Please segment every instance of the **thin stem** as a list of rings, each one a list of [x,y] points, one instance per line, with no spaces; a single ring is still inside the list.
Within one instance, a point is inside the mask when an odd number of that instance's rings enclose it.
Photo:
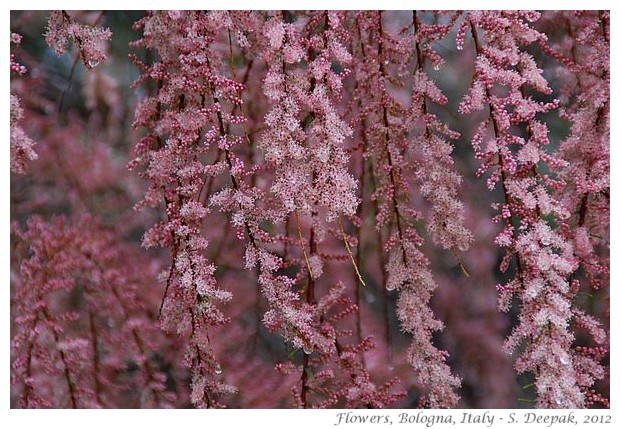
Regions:
[[[358,275],[355,284],[354,298],[357,309],[355,316],[356,335],[358,343],[362,341],[361,316],[361,310],[360,289],[362,277]],[[363,216],[365,196],[365,172],[364,153],[366,149],[366,139],[363,138],[362,152],[360,156],[360,166],[361,170],[360,183],[360,203],[358,215],[361,220],[363,226]],[[356,229],[357,246],[354,265],[356,261],[356,272],[357,270],[357,265],[361,267],[362,255],[362,226]],[[361,357],[363,365],[366,366],[365,353],[361,352]]]
[[[67,358],[63,349],[59,346],[60,342],[60,338],[58,333],[56,330],[52,330],[54,339],[55,347],[59,352],[60,357],[63,365],[63,374],[68,386],[71,403],[72,408],[78,408],[76,387],[72,378],[68,363],[67,362]],[[46,320],[51,321],[53,320],[46,307],[41,310]]]
[[[389,310],[389,296],[387,288],[387,274],[385,270],[386,262],[383,249],[385,241],[384,242],[383,233],[381,229],[376,229],[377,237],[379,262],[382,274],[381,283],[382,313],[385,337],[387,345],[388,359],[388,363],[391,364],[393,359],[393,350],[392,331]],[[373,172],[372,165],[370,165],[370,170],[374,187],[376,190],[376,177]],[[379,209],[377,199],[374,199],[374,211],[375,219]]]
[[[34,347],[34,337],[33,340],[29,341],[28,348],[27,356],[26,373],[26,380],[32,380],[32,354]],[[24,409],[29,407],[30,396],[34,394],[34,389],[30,382],[25,383],[24,401]],[[37,312],[33,323],[31,331],[36,335],[37,331],[36,330],[37,324],[39,320],[39,316]]]
[[[342,239],[344,242],[347,251],[349,255],[359,281],[363,286],[367,286],[361,275],[357,265],[354,257],[347,240],[346,237],[341,218],[339,217],[338,216],[339,225]]]
[[[88,313],[89,319],[89,323],[92,341],[92,349],[93,357],[92,361],[93,369],[93,375],[95,383],[95,395],[97,402],[103,407],[103,403],[101,397],[102,386],[98,376],[100,369],[99,355],[98,344],[98,335],[94,318],[92,313],[89,309]]]
[[[300,244],[306,265],[310,278],[314,278],[309,260],[307,255],[303,236],[302,234],[300,222],[297,210],[294,211],[296,221],[297,229],[299,237]]]
[[[376,229],[378,249],[379,264],[381,268],[381,285],[382,311],[384,331],[388,354],[388,363],[392,364],[392,343],[391,326],[389,314],[389,301],[388,292],[386,287],[387,281],[387,274],[385,271],[386,263],[383,248],[384,241],[381,229]],[[362,128],[361,135],[363,142],[364,152],[368,144],[368,140],[367,136],[368,128],[365,117],[363,117],[361,122]],[[362,38],[362,33],[359,21],[356,21],[356,25],[362,57],[366,58],[365,42]],[[369,173],[371,177],[371,183],[375,192],[377,188],[377,182],[371,158],[368,162]],[[377,199],[372,199],[373,203],[374,216],[375,220],[379,210]],[[358,101],[359,108],[362,108],[361,101]],[[364,159],[362,155],[362,164],[364,163]]]
[[[398,188],[398,181],[394,171],[395,169],[390,150],[390,125],[386,106],[382,105],[382,122],[385,129],[385,147],[389,169],[389,174],[390,184],[392,188],[391,199],[394,210],[399,240],[402,246],[404,239],[403,225],[401,219],[402,216],[399,207],[398,201],[396,195],[396,191]],[[383,48],[381,38],[383,34],[382,25],[381,12],[379,12],[379,35],[378,50],[379,58],[382,59],[382,54]],[[405,268],[408,268],[409,264],[408,262],[407,253],[403,247],[402,257]],[[379,70],[382,77],[386,77],[383,61],[380,61],[379,66]]]

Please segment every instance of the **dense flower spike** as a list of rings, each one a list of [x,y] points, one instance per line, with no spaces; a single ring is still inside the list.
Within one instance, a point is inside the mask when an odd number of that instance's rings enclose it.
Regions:
[[[544,94],[552,94],[551,90],[531,55],[524,48],[537,41],[544,46],[548,38],[529,24],[538,19],[540,14],[531,12],[495,12],[469,12],[465,18],[470,27],[476,54],[476,68],[471,84],[459,107],[461,113],[466,114],[489,107],[489,118],[480,124],[472,140],[476,155],[483,163],[477,175],[490,171],[487,187],[492,190],[499,182],[503,192],[503,202],[494,206],[502,211],[494,220],[505,224],[495,241],[508,252],[502,263],[502,270],[506,271],[512,257],[515,261],[514,279],[498,288],[500,295],[500,309],[507,311],[510,306],[510,298],[515,294],[521,299],[521,306],[518,325],[507,340],[506,348],[511,354],[523,340],[527,346],[516,361],[515,367],[518,372],[531,371],[536,375],[537,403],[540,407],[575,408],[584,406],[585,392],[596,380],[603,377],[603,370],[598,364],[580,365],[571,348],[575,337],[569,324],[578,312],[573,301],[576,292],[571,282],[579,265],[570,238],[551,230],[549,217],[564,229],[571,213],[559,198],[563,183],[539,172],[542,166],[564,173],[567,161],[547,150],[549,142],[547,125],[538,118],[559,106],[559,100],[536,101],[534,95],[527,96],[529,90]],[[526,125],[524,134],[514,131],[518,125]],[[602,341],[600,334],[595,340]]]
[[[169,248],[172,253],[172,263],[166,277],[166,291],[161,306],[162,328],[169,332],[175,332],[187,340],[185,362],[192,368],[191,401],[196,407],[219,407],[218,397],[235,391],[220,378],[222,370],[210,341],[210,327],[225,324],[228,320],[217,305],[231,300],[231,293],[219,288],[214,275],[216,268],[208,259],[205,253],[209,241],[202,235],[202,221],[210,212],[201,197],[202,189],[207,179],[222,173],[227,168],[215,163],[207,167],[200,161],[215,143],[220,149],[227,149],[231,143],[222,134],[222,111],[215,91],[236,92],[238,88],[235,82],[218,75],[215,70],[222,58],[208,45],[203,45],[204,41],[213,40],[217,31],[222,29],[222,23],[205,14],[189,12],[177,15],[169,12],[152,12],[134,26],[143,30],[143,36],[135,45],[156,51],[161,59],[150,66],[145,66],[143,78],[151,77],[158,84],[155,96],[144,100],[137,112],[134,125],[147,127],[149,132],[136,146],[136,157],[133,165],[146,165],[143,175],[151,183],[143,204],[155,207],[164,201],[167,219],[154,226],[145,234],[143,242],[144,247],[158,246]],[[208,130],[204,142],[200,134],[203,128]]]
[[[10,102],[11,210],[11,407],[338,408],[504,408],[530,406],[545,408],[609,407],[610,229],[610,13],[606,11],[168,11],[22,11],[11,13]]]
[[[610,250],[610,58],[609,11],[597,11],[579,12],[566,11],[562,15],[568,34],[550,46],[560,62],[574,72],[573,76],[565,74],[565,86],[561,91],[563,109],[560,114],[571,123],[570,135],[560,143],[559,156],[569,164],[564,169],[557,165],[550,165],[550,169],[556,172],[565,186],[558,188],[558,197],[571,215],[559,231],[567,240],[572,242],[582,275],[573,279],[575,290],[586,284],[586,293],[609,295]],[[584,346],[576,346],[574,357],[579,369],[580,382],[587,406],[591,406],[594,400],[609,408],[609,401],[592,391],[591,386],[594,380],[604,379],[605,373],[600,363],[605,357],[605,352],[592,355],[580,353]],[[574,316],[573,323],[577,331],[584,332],[591,336],[595,349],[604,350],[609,348],[609,324],[603,329],[599,322],[580,308],[573,308]],[[543,19],[547,24],[549,18],[547,14]]]
[[[360,37],[358,41],[363,54],[358,75],[357,97],[364,97],[365,103],[362,107],[362,123],[368,127],[364,132],[368,145],[365,155],[372,157],[375,177],[378,183],[374,196],[379,202],[379,212],[377,216],[377,228],[387,228],[389,237],[385,245],[387,256],[387,290],[400,289],[397,305],[397,314],[403,330],[413,336],[408,358],[428,393],[428,405],[433,408],[455,406],[458,400],[455,390],[460,384],[445,363],[447,353],[436,349],[431,342],[432,332],[442,329],[443,325],[434,318],[429,302],[436,285],[428,266],[429,262],[419,248],[423,240],[412,224],[421,216],[407,204],[407,194],[412,191],[411,175],[423,182],[420,192],[432,201],[432,212],[428,224],[429,231],[444,247],[451,248],[457,245],[466,250],[472,235],[462,226],[462,207],[454,196],[459,177],[447,169],[445,164],[450,164],[450,147],[436,135],[436,127],[443,128],[433,115],[427,114],[426,98],[445,104],[445,96],[423,72],[424,55],[422,51],[419,32],[414,31],[415,55],[407,48],[405,43],[393,38],[384,30],[381,13],[360,12],[356,20]],[[389,93],[386,82],[399,83],[400,76],[391,76],[389,64],[401,70],[413,61],[417,62],[413,73],[414,87],[410,110]],[[408,139],[410,128],[415,126],[421,116],[424,124],[422,135]],[[413,27],[418,29],[419,23],[415,14]],[[376,40],[365,37],[376,32]],[[450,205],[453,212],[448,216]]]
[[[10,124],[11,166],[11,172],[24,174],[27,161],[36,159],[37,155],[33,148],[35,143],[28,137],[19,123],[23,116],[23,110],[20,104],[19,99],[15,94],[10,94]]]
[[[81,59],[85,67],[92,69],[107,58],[106,52],[107,48],[107,42],[111,39],[112,35],[111,31],[107,28],[103,28],[80,24],[75,21],[66,11],[52,11],[49,18],[46,35],[46,40],[49,46],[54,49],[57,55],[61,55],[66,52],[68,42],[71,40],[77,48]]]
[[[34,143],[26,134],[19,123],[23,116],[23,110],[20,104],[19,98],[15,94],[11,93],[10,98],[10,154],[11,172],[24,174],[27,161],[36,159],[37,155],[33,148]],[[16,62],[14,54],[10,53],[10,69],[12,74],[22,75],[27,72],[26,67]],[[11,33],[11,43],[17,45],[21,44],[22,36],[16,33]]]
[[[412,25],[414,29],[413,35],[415,46],[415,69],[409,120],[414,124],[422,119],[423,131],[412,143],[411,150],[420,150],[415,155],[421,165],[415,176],[421,184],[420,189],[422,194],[431,204],[431,209],[427,223],[427,228],[435,243],[446,249],[466,251],[472,239],[472,234],[464,225],[464,207],[458,196],[458,191],[462,178],[453,168],[452,146],[444,140],[444,136],[451,139],[457,139],[460,135],[439,120],[436,115],[429,112],[428,101],[444,106],[447,102],[447,98],[423,70],[427,56],[436,66],[441,63],[441,57],[433,51],[430,45],[433,41],[443,38],[449,30],[450,26],[423,25],[417,13],[414,12]],[[459,14],[455,14],[451,21],[457,18]]]
[[[566,11],[563,15],[568,35],[556,42],[552,47],[556,53],[562,55],[559,59],[572,68],[576,74],[564,76],[566,86],[562,89],[563,107],[561,114],[572,124],[569,136],[560,143],[559,156],[569,164],[565,167],[550,165],[566,185],[558,189],[559,197],[571,216],[567,221],[573,226],[567,233],[567,239],[574,240],[575,254],[580,260],[581,267],[587,272],[590,287],[596,290],[609,285],[610,169],[610,108],[609,13],[596,11],[575,13]],[[569,97],[574,98],[573,102],[569,104]]]
[[[262,137],[259,144],[267,160],[275,165],[277,177],[270,190],[280,197],[285,208],[289,212],[296,210],[309,213],[319,207],[328,209],[327,220],[332,220],[341,215],[354,215],[358,202],[355,194],[356,182],[347,169],[348,157],[343,149],[344,141],[353,134],[350,126],[342,120],[335,106],[340,96],[344,78],[350,71],[351,55],[343,45],[345,13],[339,12],[325,12],[310,18],[308,23],[301,19],[293,23],[285,23],[278,13],[267,22],[265,32],[268,46],[263,59],[269,66],[264,85],[265,94],[274,105],[265,118],[269,129]],[[304,34],[304,26],[312,30],[311,26],[325,26],[321,34]],[[343,69],[340,73],[334,72],[334,68]]]

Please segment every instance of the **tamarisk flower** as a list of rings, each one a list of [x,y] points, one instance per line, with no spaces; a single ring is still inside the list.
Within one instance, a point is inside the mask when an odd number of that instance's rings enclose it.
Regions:
[[[320,276],[321,258],[316,253],[316,246],[322,234],[315,234],[321,222],[317,216],[318,209],[327,208],[326,222],[332,221],[343,215],[353,215],[358,202],[355,193],[356,183],[347,168],[348,158],[343,149],[343,142],[353,131],[341,118],[335,107],[342,87],[342,80],[348,73],[346,68],[340,73],[332,71],[332,61],[345,68],[351,60],[350,54],[342,44],[344,12],[316,12],[307,16],[300,15],[294,22],[286,23],[281,13],[273,13],[265,25],[263,59],[269,66],[262,89],[272,105],[264,120],[270,128],[259,138],[258,146],[264,154],[266,162],[275,167],[275,178],[269,190],[279,199],[282,209],[274,221],[278,221],[294,212],[298,223],[298,212],[309,214],[312,220],[309,258],[304,248],[311,290],[315,279]],[[299,331],[303,336],[292,336],[293,343],[307,350],[314,349],[315,344],[324,344],[327,352],[333,352],[333,340],[326,343],[318,333],[312,333],[307,325]],[[312,312],[314,292],[309,290],[303,308]],[[277,314],[288,314],[275,308],[266,314],[270,319]],[[279,284],[291,288],[294,283],[281,277]],[[310,313],[298,320],[316,319]],[[313,30],[321,24],[325,28],[313,34]]]
[[[131,247],[115,241],[114,235],[91,216],[83,216],[71,222],[59,217],[46,221],[37,215],[28,220],[26,229],[12,224],[12,241],[15,251],[12,256],[12,289],[11,384],[18,387],[20,406],[26,408],[53,407],[92,408],[125,406],[166,407],[173,403],[176,395],[166,390],[166,377],[152,353],[161,341],[161,332],[149,316],[147,307],[141,297],[147,267]],[[133,395],[124,393],[120,379],[130,374],[136,389]],[[49,391],[59,391],[63,394],[50,395]]]
[[[588,274],[587,279],[592,289],[597,290],[609,284],[609,238],[608,234],[610,223],[610,84],[609,11],[565,11],[560,14],[566,27],[566,35],[546,48],[564,65],[559,71],[564,85],[561,89],[562,108],[560,114],[572,124],[570,134],[560,143],[559,156],[569,164],[565,167],[551,165],[552,170],[556,171],[564,186],[557,188],[558,196],[572,216],[566,220],[574,226],[565,230],[567,238],[574,240],[575,252],[581,266]]]
[[[33,148],[35,143],[27,136],[25,132],[19,124],[20,121],[23,117],[23,108],[21,107],[19,98],[11,92],[10,97],[10,168],[12,173],[24,174],[27,161],[36,159],[37,155]],[[10,55],[10,69],[12,74],[22,75],[27,72],[26,67],[16,62],[13,52]],[[20,45],[22,39],[21,35],[11,32],[11,44]]]
[[[135,29],[142,29],[142,38],[133,44],[158,52],[159,60],[149,66],[134,59],[143,72],[136,85],[149,78],[156,82],[158,89],[154,96],[145,99],[137,110],[134,125],[147,128],[149,133],[135,145],[136,156],[130,166],[144,165],[145,170],[142,174],[151,184],[141,205],[156,206],[164,202],[167,219],[155,225],[145,234],[143,242],[144,247],[159,246],[170,249],[173,263],[165,277],[166,290],[161,307],[162,327],[169,332],[175,332],[187,341],[185,362],[192,370],[192,384],[191,401],[196,407],[220,407],[219,397],[233,392],[234,388],[225,384],[221,376],[222,368],[212,350],[208,329],[228,322],[218,305],[231,301],[232,294],[218,287],[215,275],[216,267],[210,263],[205,253],[209,242],[203,235],[203,220],[209,216],[211,210],[204,205],[201,193],[206,181],[226,171],[226,164],[220,161],[207,166],[202,161],[214,143],[222,150],[235,143],[221,134],[222,107],[215,94],[223,89],[236,92],[238,84],[218,74],[215,67],[221,59],[212,44],[221,22],[199,12],[151,12],[135,24]]]
[[[302,407],[323,407],[341,403],[339,397],[344,396],[348,406],[389,404],[400,396],[388,392],[396,379],[381,388],[376,387],[364,365],[355,358],[373,345],[368,337],[356,346],[342,346],[339,331],[325,313],[328,309],[324,301],[338,291],[338,296],[344,293],[343,287],[333,288],[322,298],[316,294],[315,286],[322,273],[324,261],[318,251],[318,245],[324,241],[326,224],[338,219],[343,234],[341,216],[354,216],[358,201],[354,191],[357,185],[348,170],[348,156],[344,149],[345,140],[352,135],[352,129],[343,119],[336,108],[352,57],[344,45],[347,35],[345,28],[347,14],[343,12],[314,12],[309,14],[296,14],[295,19],[287,23],[284,13],[271,13],[264,27],[263,60],[269,65],[262,89],[272,105],[265,118],[268,129],[259,139],[258,146],[264,154],[266,163],[274,168],[275,176],[269,190],[276,196],[276,211],[270,220],[276,224],[292,214],[298,227],[300,243],[306,266],[307,282],[303,296],[293,289],[303,278],[292,279],[286,276],[270,274],[284,267],[285,261],[250,242],[246,254],[246,263],[260,268],[259,282],[270,306],[263,319],[267,327],[282,334],[286,340],[304,351],[301,373],[301,387],[294,386],[295,405]],[[311,222],[308,254],[305,246],[298,212],[309,215]],[[310,379],[308,375],[317,364],[324,368]],[[327,398],[323,402],[313,403],[310,393]],[[347,381],[338,380],[338,374],[343,372],[350,375]],[[349,306],[346,315],[357,307]],[[317,354],[316,360],[308,357]]]
[[[374,12],[360,12],[355,16],[363,58],[356,66],[358,87],[355,95],[361,99],[362,118],[368,143],[365,156],[372,157],[374,175],[377,181],[377,188],[373,196],[379,202],[376,229],[388,227],[389,237],[384,245],[387,255],[387,290],[399,290],[396,312],[403,330],[413,336],[407,359],[418,375],[426,403],[431,408],[455,406],[458,400],[456,389],[460,384],[459,379],[453,375],[446,363],[447,353],[436,348],[432,343],[432,332],[443,329],[443,324],[435,318],[429,304],[433,292],[437,286],[429,268],[429,262],[419,248],[424,241],[413,225],[422,215],[408,205],[410,192],[414,189],[411,177],[418,177],[422,183],[421,193],[432,200],[432,213],[428,221],[429,229],[435,240],[448,248],[459,246],[466,250],[472,236],[462,225],[462,207],[455,197],[455,187],[459,181],[458,176],[448,170],[450,148],[435,132],[439,128],[454,138],[454,133],[447,131],[426,109],[426,98],[445,104],[445,98],[433,82],[424,74],[422,45],[418,42],[415,57],[407,46],[410,39],[397,40],[383,29],[382,14]],[[414,59],[419,62],[413,75],[414,88],[410,110],[391,94],[386,83],[401,85],[399,75],[391,75],[390,66],[402,72]],[[410,138],[408,133],[421,115],[425,124],[422,136]],[[449,216],[445,210],[452,206],[454,216]],[[436,197],[431,197],[431,192],[440,190]],[[366,35],[377,34],[373,39]]]
[[[610,15],[608,11],[172,11],[138,12],[129,62],[121,45],[128,30],[126,13],[65,11],[40,12],[14,11],[11,15],[11,191],[11,407],[264,407],[333,408],[517,406],[517,397],[541,408],[609,406],[610,171]],[[36,34],[46,40],[50,49],[40,49]],[[91,70],[108,57],[110,65]]]
[[[107,58],[106,52],[107,48],[107,42],[111,39],[112,35],[111,31],[107,28],[96,27],[78,23],[65,11],[52,11],[49,16],[46,34],[45,34],[48,45],[53,48],[57,55],[61,55],[66,51],[69,40],[73,42],[77,48],[81,59],[84,65],[88,69],[92,69]]]
[[[341,119],[336,107],[344,78],[351,72],[346,67],[351,63],[351,55],[343,45],[345,13],[341,12],[324,12],[313,15],[307,23],[301,19],[294,23],[284,23],[278,13],[266,23],[265,36],[269,43],[263,58],[269,66],[263,90],[273,105],[266,117],[266,124],[270,127],[259,141],[259,147],[263,150],[266,160],[276,167],[276,179],[271,186],[272,193],[280,197],[287,213],[297,210],[308,213],[317,209],[313,206],[324,207],[328,210],[326,220],[331,221],[341,215],[353,216],[358,202],[355,194],[356,182],[347,169],[348,158],[343,148],[343,143],[352,133],[351,127]],[[318,25],[323,21],[326,29],[319,34],[304,37],[301,33],[302,26],[310,27]],[[335,73],[331,63],[335,63],[344,69],[341,73]]]
[[[422,122],[423,130],[420,135],[413,138],[409,149],[413,154],[418,165],[414,177],[419,181],[421,194],[430,202],[431,209],[426,222],[428,230],[434,242],[446,249],[466,251],[473,238],[471,233],[464,225],[464,206],[458,197],[458,191],[463,177],[453,168],[454,162],[451,155],[452,147],[444,138],[457,139],[461,136],[439,120],[435,114],[429,112],[428,102],[432,102],[444,107],[448,100],[432,79],[424,71],[425,60],[429,57],[434,69],[440,67],[444,60],[432,49],[432,43],[445,37],[460,14],[454,14],[448,23],[443,25],[423,23],[415,11],[412,20],[414,29],[413,35],[415,47],[415,69],[413,76],[411,103],[408,112],[412,128],[417,122]]]
[[[556,408],[575,408],[584,406],[584,388],[589,388],[594,380],[602,376],[601,368],[586,368],[579,364],[571,348],[574,338],[569,322],[579,314],[573,303],[575,292],[571,279],[578,266],[571,242],[551,229],[548,219],[552,215],[559,224],[570,217],[570,213],[552,191],[561,187],[552,177],[539,173],[541,163],[560,170],[568,164],[559,157],[548,153],[546,147],[549,143],[547,126],[539,116],[558,107],[560,101],[542,102],[526,94],[529,89],[548,95],[552,92],[532,56],[523,49],[536,41],[545,44],[546,36],[529,25],[540,17],[536,12],[492,12],[468,12],[465,18],[470,27],[476,52],[475,74],[459,108],[462,114],[489,108],[489,117],[481,123],[471,142],[477,158],[483,162],[477,175],[490,171],[487,186],[491,191],[499,182],[505,201],[494,206],[502,211],[493,219],[497,222],[504,221],[504,228],[496,238],[496,243],[508,251],[500,267],[506,272],[513,257],[516,267],[514,278],[505,285],[498,285],[500,309],[508,311],[513,294],[521,299],[519,323],[506,342],[506,350],[512,354],[521,342],[527,343],[525,349],[516,360],[515,369],[519,372],[531,371],[536,375],[537,406]],[[525,136],[515,132],[515,126],[525,125]]]
[[[610,277],[610,99],[610,20],[609,11],[564,11],[558,13],[566,30],[559,40],[550,40],[542,48],[562,65],[556,69],[563,85],[560,90],[561,108],[560,115],[571,123],[570,133],[560,144],[558,154],[569,163],[566,167],[551,165],[550,169],[556,172],[564,185],[556,188],[558,196],[571,215],[557,231],[573,244],[574,254],[578,261],[581,275],[573,275],[572,285],[575,290],[585,289],[585,296],[603,295],[604,311],[609,314],[608,292]],[[597,402],[609,408],[609,401],[590,387],[595,379],[603,379],[608,368],[600,364],[609,349],[609,326],[607,322],[605,334],[599,322],[581,308],[574,306],[573,329],[586,333],[590,338],[589,342],[574,346],[574,355],[587,407]],[[543,13],[543,29],[550,24],[548,13]]]
[[[298,407],[326,408],[330,406],[353,408],[362,406],[376,408],[382,408],[388,406],[404,396],[404,392],[391,392],[392,387],[400,382],[398,378],[394,377],[381,386],[377,386],[371,379],[370,373],[365,366],[357,357],[360,353],[370,350],[375,346],[371,337],[366,337],[361,342],[344,345],[343,338],[352,335],[352,332],[337,328],[339,322],[349,317],[358,309],[345,294],[346,287],[342,282],[330,289],[317,303],[315,309],[322,321],[320,329],[335,345],[335,350],[323,348],[315,350],[304,349],[303,365],[296,365],[291,362],[276,365],[276,369],[285,374],[301,372],[302,383],[301,390],[297,385],[292,388],[295,402]],[[310,390],[319,398],[324,398],[310,405],[305,390]]]

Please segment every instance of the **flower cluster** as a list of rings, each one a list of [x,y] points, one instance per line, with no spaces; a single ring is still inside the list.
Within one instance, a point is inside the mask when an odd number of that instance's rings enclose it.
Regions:
[[[504,224],[503,230],[496,237],[496,244],[507,249],[500,268],[506,272],[514,259],[514,279],[503,285],[498,285],[500,309],[508,311],[511,297],[516,294],[521,300],[519,323],[508,338],[505,348],[511,355],[522,341],[527,345],[517,360],[514,368],[519,372],[531,371],[536,374],[537,403],[540,407],[571,408],[583,407],[587,389],[605,373],[598,363],[582,364],[571,349],[575,336],[570,325],[580,312],[574,301],[579,283],[573,279],[579,264],[575,254],[584,250],[574,250],[572,237],[553,231],[550,226],[557,224],[560,231],[568,229],[572,207],[561,198],[570,164],[563,157],[567,150],[554,153],[549,149],[548,126],[540,118],[548,112],[558,108],[561,100],[538,101],[536,94],[550,95],[552,91],[532,56],[524,49],[535,41],[546,47],[547,36],[529,25],[541,17],[534,12],[469,12],[464,20],[470,28],[476,55],[475,75],[459,107],[460,113],[465,114],[488,108],[489,115],[478,127],[471,141],[476,155],[482,162],[478,175],[490,172],[486,187],[492,189],[499,183],[503,193],[503,202],[494,205],[500,212],[493,220]],[[589,320],[595,332],[594,340],[601,345],[605,337],[597,322]],[[560,172],[559,179],[540,172],[543,167]],[[513,132],[516,126],[525,126],[524,134]],[[584,247],[576,241],[576,248]]]
[[[10,67],[11,225],[11,405],[15,407],[378,408],[514,407],[529,403],[540,408],[609,407],[610,179],[610,13],[604,11],[197,11],[13,12]],[[47,44],[35,43],[42,33]]]
[[[73,222],[57,217],[47,221],[37,216],[30,218],[26,227],[12,226],[12,243],[15,271],[11,273],[17,280],[12,287],[11,384],[22,408],[50,407],[93,408],[125,406],[129,404],[148,408],[170,406],[176,396],[166,388],[166,376],[155,352],[163,338],[139,293],[144,289],[144,272],[138,272],[135,268],[149,266],[136,260],[135,250],[115,241],[115,236],[92,217],[85,216]],[[126,380],[120,375],[132,367],[132,381],[136,389],[133,393],[125,391]],[[49,391],[60,390],[59,394],[51,397]]]
[[[83,63],[88,69],[92,69],[107,58],[106,52],[107,46],[107,42],[112,38],[112,33],[108,28],[104,28],[80,24],[65,11],[51,11],[48,22],[47,31],[45,35],[48,45],[53,48],[57,55],[65,54],[69,40],[73,42],[77,48],[81,59]]]
[[[28,160],[33,160],[37,158],[37,155],[33,148],[35,143],[29,138],[19,123],[22,118],[24,113],[17,95],[10,93],[10,166],[11,172],[21,174],[25,173],[26,164]],[[15,59],[14,54],[10,53],[10,69],[12,74],[22,75],[27,72],[26,67],[18,63]],[[18,33],[11,33],[11,44],[20,45],[22,38]]]

